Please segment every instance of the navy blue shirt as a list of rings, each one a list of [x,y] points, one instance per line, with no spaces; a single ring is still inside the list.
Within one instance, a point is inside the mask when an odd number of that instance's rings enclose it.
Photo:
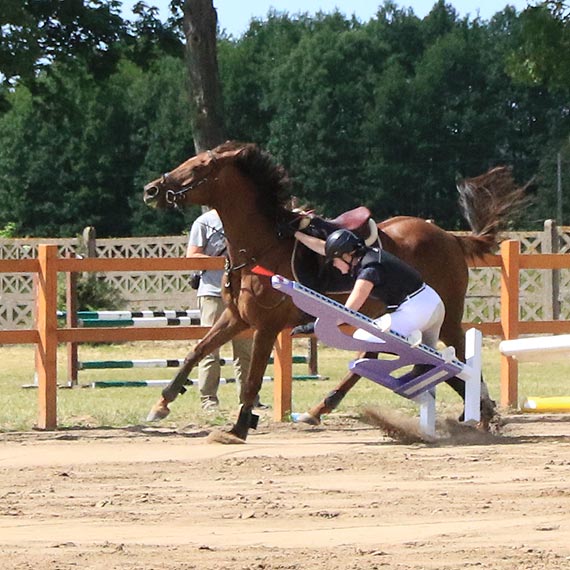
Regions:
[[[370,296],[385,303],[388,308],[395,309],[405,300],[407,296],[417,291],[424,285],[424,281],[416,270],[398,258],[383,249],[369,248],[365,254],[352,270],[351,275],[356,280],[361,279],[372,282],[373,286]]]

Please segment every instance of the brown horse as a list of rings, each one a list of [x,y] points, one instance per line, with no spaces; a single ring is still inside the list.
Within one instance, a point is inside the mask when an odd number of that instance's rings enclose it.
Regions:
[[[144,187],[144,200],[146,204],[160,208],[182,207],[193,204],[207,205],[217,210],[223,223],[228,244],[228,259],[223,290],[226,309],[208,333],[187,356],[184,363],[149,414],[149,420],[162,419],[169,413],[168,404],[185,391],[184,386],[193,367],[204,357],[243,331],[253,328],[253,349],[250,369],[242,387],[242,403],[237,421],[229,433],[243,441],[251,427],[256,428],[257,418],[252,412],[254,402],[262,384],[262,377],[278,333],[303,321],[303,316],[288,296],[273,289],[268,278],[251,272],[256,263],[276,273],[292,278],[291,260],[295,239],[284,235],[277,230],[294,222],[296,215],[285,206],[289,198],[287,173],[254,144],[227,142],[210,151],[200,153]],[[461,325],[468,280],[467,259],[479,257],[496,249],[501,222],[522,199],[522,190],[515,187],[507,168],[497,168],[482,176],[464,181],[459,187],[461,209],[473,229],[471,235],[456,236],[422,219],[411,217],[395,217],[379,224],[379,234],[384,247],[419,270],[425,281],[439,293],[447,308],[440,339],[447,345],[455,347],[458,358],[464,359],[464,335]],[[318,424],[321,415],[334,409],[360,377],[349,373],[334,391],[305,415],[305,421]],[[483,385],[482,398],[482,416],[488,420],[494,413],[494,405]],[[369,303],[361,310],[372,317],[381,314],[383,307]],[[464,398],[464,381],[453,379],[448,383]]]

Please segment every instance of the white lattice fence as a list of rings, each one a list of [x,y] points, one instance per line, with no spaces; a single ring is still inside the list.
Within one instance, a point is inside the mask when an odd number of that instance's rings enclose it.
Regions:
[[[189,274],[156,272],[152,274],[134,273],[109,273],[101,277],[113,285],[125,300],[128,308],[161,310],[194,308],[196,304],[195,293],[189,286]],[[93,245],[97,256],[117,258],[124,257],[181,257],[185,255],[187,237],[183,236],[168,236],[168,237],[105,239],[98,240]],[[470,268],[470,281],[466,303],[464,320],[472,322],[498,321],[500,316],[500,268]],[[0,279],[0,328],[25,328],[31,326],[33,318],[33,288],[31,275],[21,274],[13,275],[1,274]],[[551,271],[521,271],[521,319],[529,320],[550,318],[552,308],[547,296],[553,275]],[[80,253],[87,249],[80,239],[36,239],[0,239],[0,259],[23,259],[36,257],[38,243],[58,243],[61,256],[69,252]],[[547,250],[548,232],[511,232],[503,237],[520,240],[522,253],[541,253]],[[570,320],[570,270],[560,270],[559,283],[561,307],[560,318]],[[570,251],[570,227],[558,228],[560,253]]]
[[[560,245],[559,250],[562,254],[570,251],[570,226],[561,226],[559,229],[559,235]]]
[[[565,320],[570,320],[570,269],[563,269],[559,271],[560,275],[560,319]]]
[[[37,257],[38,247],[39,244],[54,244],[58,245],[59,255],[63,257],[72,252],[76,252],[80,246],[80,242],[79,238],[20,238],[10,239],[0,238],[0,259],[33,259]]]
[[[144,273],[108,273],[105,278],[127,302],[128,308],[135,310],[163,310],[168,309],[183,310],[197,307],[195,291],[189,286],[190,278],[190,273],[166,273],[162,272]],[[98,257],[120,258],[125,257],[184,257],[186,252],[187,236],[168,236],[166,237],[157,237],[106,239],[97,240],[96,251]]]
[[[145,258],[154,257],[181,257],[185,256],[187,241],[187,237],[183,236],[169,236],[165,237],[153,237],[131,238],[109,239],[99,239],[96,243],[96,251],[98,257],[112,258],[120,258],[124,257],[133,258],[141,257]]]
[[[172,274],[157,272],[152,274],[138,273],[109,273],[100,277],[116,288],[118,296],[124,298],[128,307],[132,309],[146,309],[155,310],[196,308],[196,294],[189,286],[190,275],[178,273]],[[0,274],[0,328],[8,329],[17,328],[27,328],[32,326],[34,301],[32,274]],[[121,258],[126,257],[180,257],[185,255],[187,238],[183,236],[106,239],[99,239],[93,245],[97,257]],[[89,248],[80,238],[64,239],[51,239],[31,238],[29,239],[0,239],[0,259],[28,259],[37,257],[37,248],[40,243],[56,243],[59,247],[59,256],[71,254],[83,255]]]
[[[177,272],[173,274],[158,272],[149,274],[145,273],[137,273],[113,272],[106,275],[106,279],[119,293],[124,299],[128,300],[127,307],[133,310],[163,310],[168,309],[183,310],[197,307],[196,292],[190,288],[190,274]]]
[[[487,268],[470,268],[470,279],[465,307],[464,320],[471,322],[495,322],[500,320],[500,269],[495,267]],[[552,286],[553,272],[546,270],[521,270],[520,275],[520,320],[542,320],[551,319],[553,310],[552,301]],[[503,234],[501,238],[518,240],[521,245],[521,254],[537,254],[549,252],[557,249],[558,244],[553,244],[550,232],[546,230],[542,232],[508,232]],[[565,251],[564,247],[570,248],[570,237],[559,230],[559,251]],[[569,279],[564,280],[560,277],[560,291],[567,291],[570,296],[570,273],[565,271],[563,275]],[[564,318],[562,311],[559,318]]]
[[[34,306],[33,277],[31,274],[0,274],[0,328],[5,329],[28,328],[32,325]],[[78,238],[60,239],[25,238],[19,239],[0,239],[0,259],[32,259],[37,257],[38,245],[45,243],[58,245],[59,256],[64,256],[76,252],[81,242]]]
[[[486,322],[499,320],[500,306],[500,300],[497,296],[497,293],[500,289],[500,271],[496,268],[471,268],[469,271],[469,282],[464,313],[464,320],[471,322]]]

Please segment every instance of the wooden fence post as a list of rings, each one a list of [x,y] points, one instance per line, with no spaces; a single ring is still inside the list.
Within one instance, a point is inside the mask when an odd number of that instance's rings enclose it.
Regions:
[[[78,322],[77,317],[78,306],[77,297],[77,290],[78,274],[74,272],[68,272],[66,275],[66,326],[72,328],[76,327]],[[72,342],[67,342],[67,368],[68,386],[73,387],[78,386],[78,368],[79,364],[78,349],[78,343]],[[85,251],[85,256],[90,258],[97,257],[96,242],[96,229],[92,226],[86,226],[83,231],[81,240]],[[75,254],[70,254],[70,257],[75,257]]]
[[[290,329],[284,329],[277,337],[274,348],[274,411],[273,416],[275,421],[283,421],[290,414],[292,407],[292,339],[290,333]]]
[[[57,426],[57,272],[57,261],[58,249],[56,245],[40,245],[38,249],[38,258],[40,269],[38,278],[37,299],[37,326],[39,341],[36,347],[36,361],[38,380],[38,429],[55,430]]]
[[[96,257],[96,231],[94,227],[90,226],[84,228],[82,235],[83,244],[85,248],[85,255],[88,257]]]
[[[503,340],[518,338],[519,320],[519,290],[520,242],[513,240],[508,240],[501,243],[501,324]],[[518,363],[514,358],[501,355],[501,396],[500,401],[502,406],[509,407],[518,406]]]
[[[314,375],[318,375],[318,345],[316,337],[312,336],[308,338],[308,370],[309,374]]]
[[[559,320],[560,316],[560,270],[555,269],[545,270],[546,274],[544,284],[544,298],[543,302],[544,310],[544,314],[543,318],[546,320]],[[557,225],[555,220],[549,219],[544,222],[544,227],[542,245],[542,253],[546,254],[559,252],[559,238]]]

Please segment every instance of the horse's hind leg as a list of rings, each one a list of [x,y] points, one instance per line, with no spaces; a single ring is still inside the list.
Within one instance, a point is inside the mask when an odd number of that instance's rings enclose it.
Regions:
[[[176,399],[178,395],[186,392],[185,385],[191,371],[197,363],[207,355],[224,345],[239,333],[247,328],[246,324],[234,316],[230,310],[226,309],[206,335],[186,357],[183,364],[171,382],[163,389],[161,397],[148,414],[147,421],[155,421],[163,419],[170,413],[168,404]]]
[[[322,401],[307,412],[299,415],[296,421],[314,425],[319,425],[321,420],[321,416],[330,412],[337,408],[346,395],[354,386],[359,380],[362,377],[353,373],[348,373],[342,380],[338,386],[326,395]],[[377,358],[378,354],[370,352],[358,356],[366,358]]]

